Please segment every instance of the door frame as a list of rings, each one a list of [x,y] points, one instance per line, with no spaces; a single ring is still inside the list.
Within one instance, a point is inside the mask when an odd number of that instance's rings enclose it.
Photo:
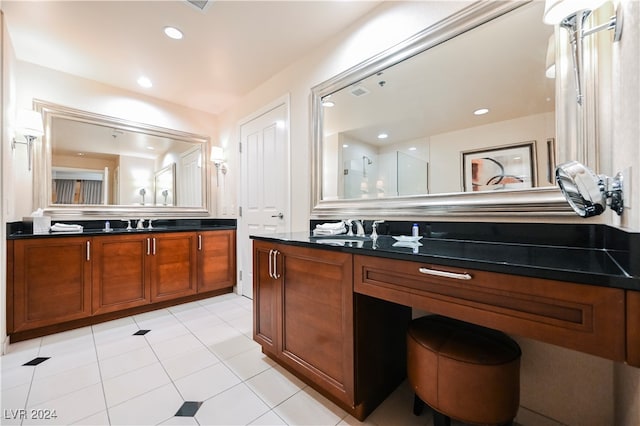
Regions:
[[[286,213],[289,219],[286,224],[284,232],[290,232],[292,222],[291,218],[292,206],[292,200],[291,193],[292,187],[291,164],[291,134],[290,93],[287,93],[266,104],[238,121],[237,125],[239,164],[239,177],[237,187],[237,191],[238,209],[244,206],[245,202],[243,190],[244,184],[244,153],[239,151],[241,141],[241,130],[243,126],[276,108],[284,105],[285,109],[287,135],[285,143],[286,157],[286,172],[287,180],[286,184],[285,203]],[[237,240],[236,251],[237,265],[236,280],[237,284],[236,289],[237,294],[242,295],[244,285],[252,286],[254,284],[246,281],[247,275],[241,278],[241,274],[244,269],[243,260],[243,247],[249,236],[245,234],[243,223],[244,218],[240,215],[238,210],[237,215],[238,224],[237,229]],[[250,250],[250,246],[246,249]]]

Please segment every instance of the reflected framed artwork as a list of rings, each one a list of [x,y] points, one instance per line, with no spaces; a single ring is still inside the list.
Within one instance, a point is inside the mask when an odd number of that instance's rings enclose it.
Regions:
[[[487,149],[468,151],[462,152],[462,180],[464,192],[471,192],[520,189],[534,187],[536,182],[535,169],[535,140],[521,143],[500,146]]]

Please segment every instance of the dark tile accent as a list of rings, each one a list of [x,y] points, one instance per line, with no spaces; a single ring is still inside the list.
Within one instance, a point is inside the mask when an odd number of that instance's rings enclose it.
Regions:
[[[47,360],[51,358],[49,357],[37,357],[22,365],[25,366],[34,366],[38,365]]]
[[[176,413],[175,416],[186,417],[193,417],[201,406],[203,402],[201,401],[185,401]]]
[[[142,336],[146,334],[152,330],[145,329],[141,329],[134,333],[133,335],[137,335]]]

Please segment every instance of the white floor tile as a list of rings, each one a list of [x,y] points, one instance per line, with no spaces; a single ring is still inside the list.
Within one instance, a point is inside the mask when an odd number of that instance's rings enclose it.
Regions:
[[[259,418],[248,424],[253,425],[259,426],[257,425],[268,426],[285,426],[288,424],[282,420],[274,411],[270,411],[265,414]]]
[[[242,353],[259,347],[258,343],[257,343],[243,334],[239,333],[223,341],[209,345],[209,348],[221,359],[225,360]]]
[[[291,374],[280,367],[271,368],[257,375],[246,381],[246,384],[272,409],[294,395],[307,385]]]
[[[142,327],[142,329],[147,329],[152,330],[143,336],[151,344],[153,344],[175,339],[176,337],[185,335],[190,334],[190,330],[182,324],[177,322],[158,327]]]
[[[22,422],[20,410],[24,410],[26,406],[31,383],[28,383],[23,385],[2,390],[1,395],[2,420],[0,423],[3,425],[18,425]]]
[[[39,356],[51,356],[70,353],[80,350],[93,345],[93,333],[91,327],[82,327],[84,328],[75,329],[51,335],[45,336],[42,339]]]
[[[100,360],[105,359],[146,347],[149,345],[144,336],[134,335],[130,334],[122,336],[117,339],[111,340],[105,343],[97,343],[96,348],[99,361]]]
[[[116,406],[109,408],[109,417],[112,425],[155,425],[166,421],[172,418],[184,402],[172,384],[168,384],[141,395]]]
[[[92,426],[105,425],[109,425],[109,419],[108,415],[107,410],[103,410],[103,411],[88,417],[79,420],[73,423],[73,425]]]
[[[32,385],[28,400],[28,407],[33,407],[60,397],[95,384],[101,381],[97,362],[40,379],[34,379]]]
[[[197,421],[194,417],[174,416],[166,421],[159,424],[162,425],[187,426],[196,426],[200,424]]]
[[[22,424],[27,425],[56,425],[60,424],[64,425],[72,423],[105,410],[105,402],[101,384],[96,384],[73,392],[53,400],[49,400],[42,404],[29,408],[30,417]],[[55,417],[51,416],[55,413]]]
[[[276,365],[275,361],[263,354],[260,347],[257,347],[227,359],[223,361],[231,370],[243,380],[246,380]]]
[[[175,385],[182,396],[187,401],[204,401],[236,385],[241,382],[237,376],[222,363],[219,363],[174,381]]]
[[[209,350],[205,347],[198,347],[186,353],[168,359],[162,360],[162,364],[172,380],[176,380],[218,363],[221,361]]]
[[[184,354],[196,349],[204,347],[203,343],[196,338],[192,333],[176,336],[175,338],[153,343],[151,345],[154,352],[160,360],[164,360]]]
[[[30,385],[31,382],[35,373],[35,367],[28,367],[20,365],[12,368],[4,368],[3,365],[0,374],[0,381],[1,385],[0,389],[3,391],[7,389],[23,385]]]
[[[51,358],[35,367],[34,379],[37,380],[78,368],[79,367],[95,363],[97,362],[97,358],[95,349],[92,344],[76,347],[76,351],[72,352],[67,352],[56,355],[52,354],[44,355]]]
[[[308,387],[300,391],[272,410],[288,424],[295,425],[337,425],[347,414],[341,409]]]
[[[232,388],[204,402],[196,414],[196,418],[200,424],[215,425],[245,425],[265,414],[270,409],[244,384],[240,383]]]
[[[158,362],[157,358],[151,347],[147,346],[112,357],[100,360],[99,363],[102,379],[105,380],[127,373]]]
[[[427,411],[418,417],[412,415],[413,395],[404,383],[364,422],[360,422],[280,367],[262,353],[260,346],[252,340],[252,301],[234,293],[212,298],[104,323],[85,328],[9,345],[7,355],[0,357],[0,381],[2,385],[2,409],[22,409],[29,407],[56,409],[58,418],[45,424],[107,425],[112,424],[142,425],[149,424],[185,425],[208,424],[305,425],[431,425],[431,413]],[[204,402],[195,417],[175,417],[184,400]],[[21,366],[37,356],[52,356],[39,366]],[[21,424],[21,419],[2,419],[1,424]],[[132,336],[139,329],[151,329],[146,336]],[[25,424],[42,423],[30,418]]]
[[[109,379],[103,381],[105,395],[108,407],[112,407],[130,399],[160,387],[170,382],[170,378],[159,363],[155,363],[150,365],[116,377]]]

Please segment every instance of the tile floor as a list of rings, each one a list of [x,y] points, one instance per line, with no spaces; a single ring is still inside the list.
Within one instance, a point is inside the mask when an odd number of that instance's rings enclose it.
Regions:
[[[252,338],[252,301],[241,296],[229,294],[172,307],[10,345],[7,354],[0,357],[2,401],[0,425],[43,425],[58,424],[99,425],[356,425],[363,424],[264,356]],[[405,382],[363,423],[369,425],[432,425],[431,414],[427,409],[419,418],[412,414],[413,396]]]

